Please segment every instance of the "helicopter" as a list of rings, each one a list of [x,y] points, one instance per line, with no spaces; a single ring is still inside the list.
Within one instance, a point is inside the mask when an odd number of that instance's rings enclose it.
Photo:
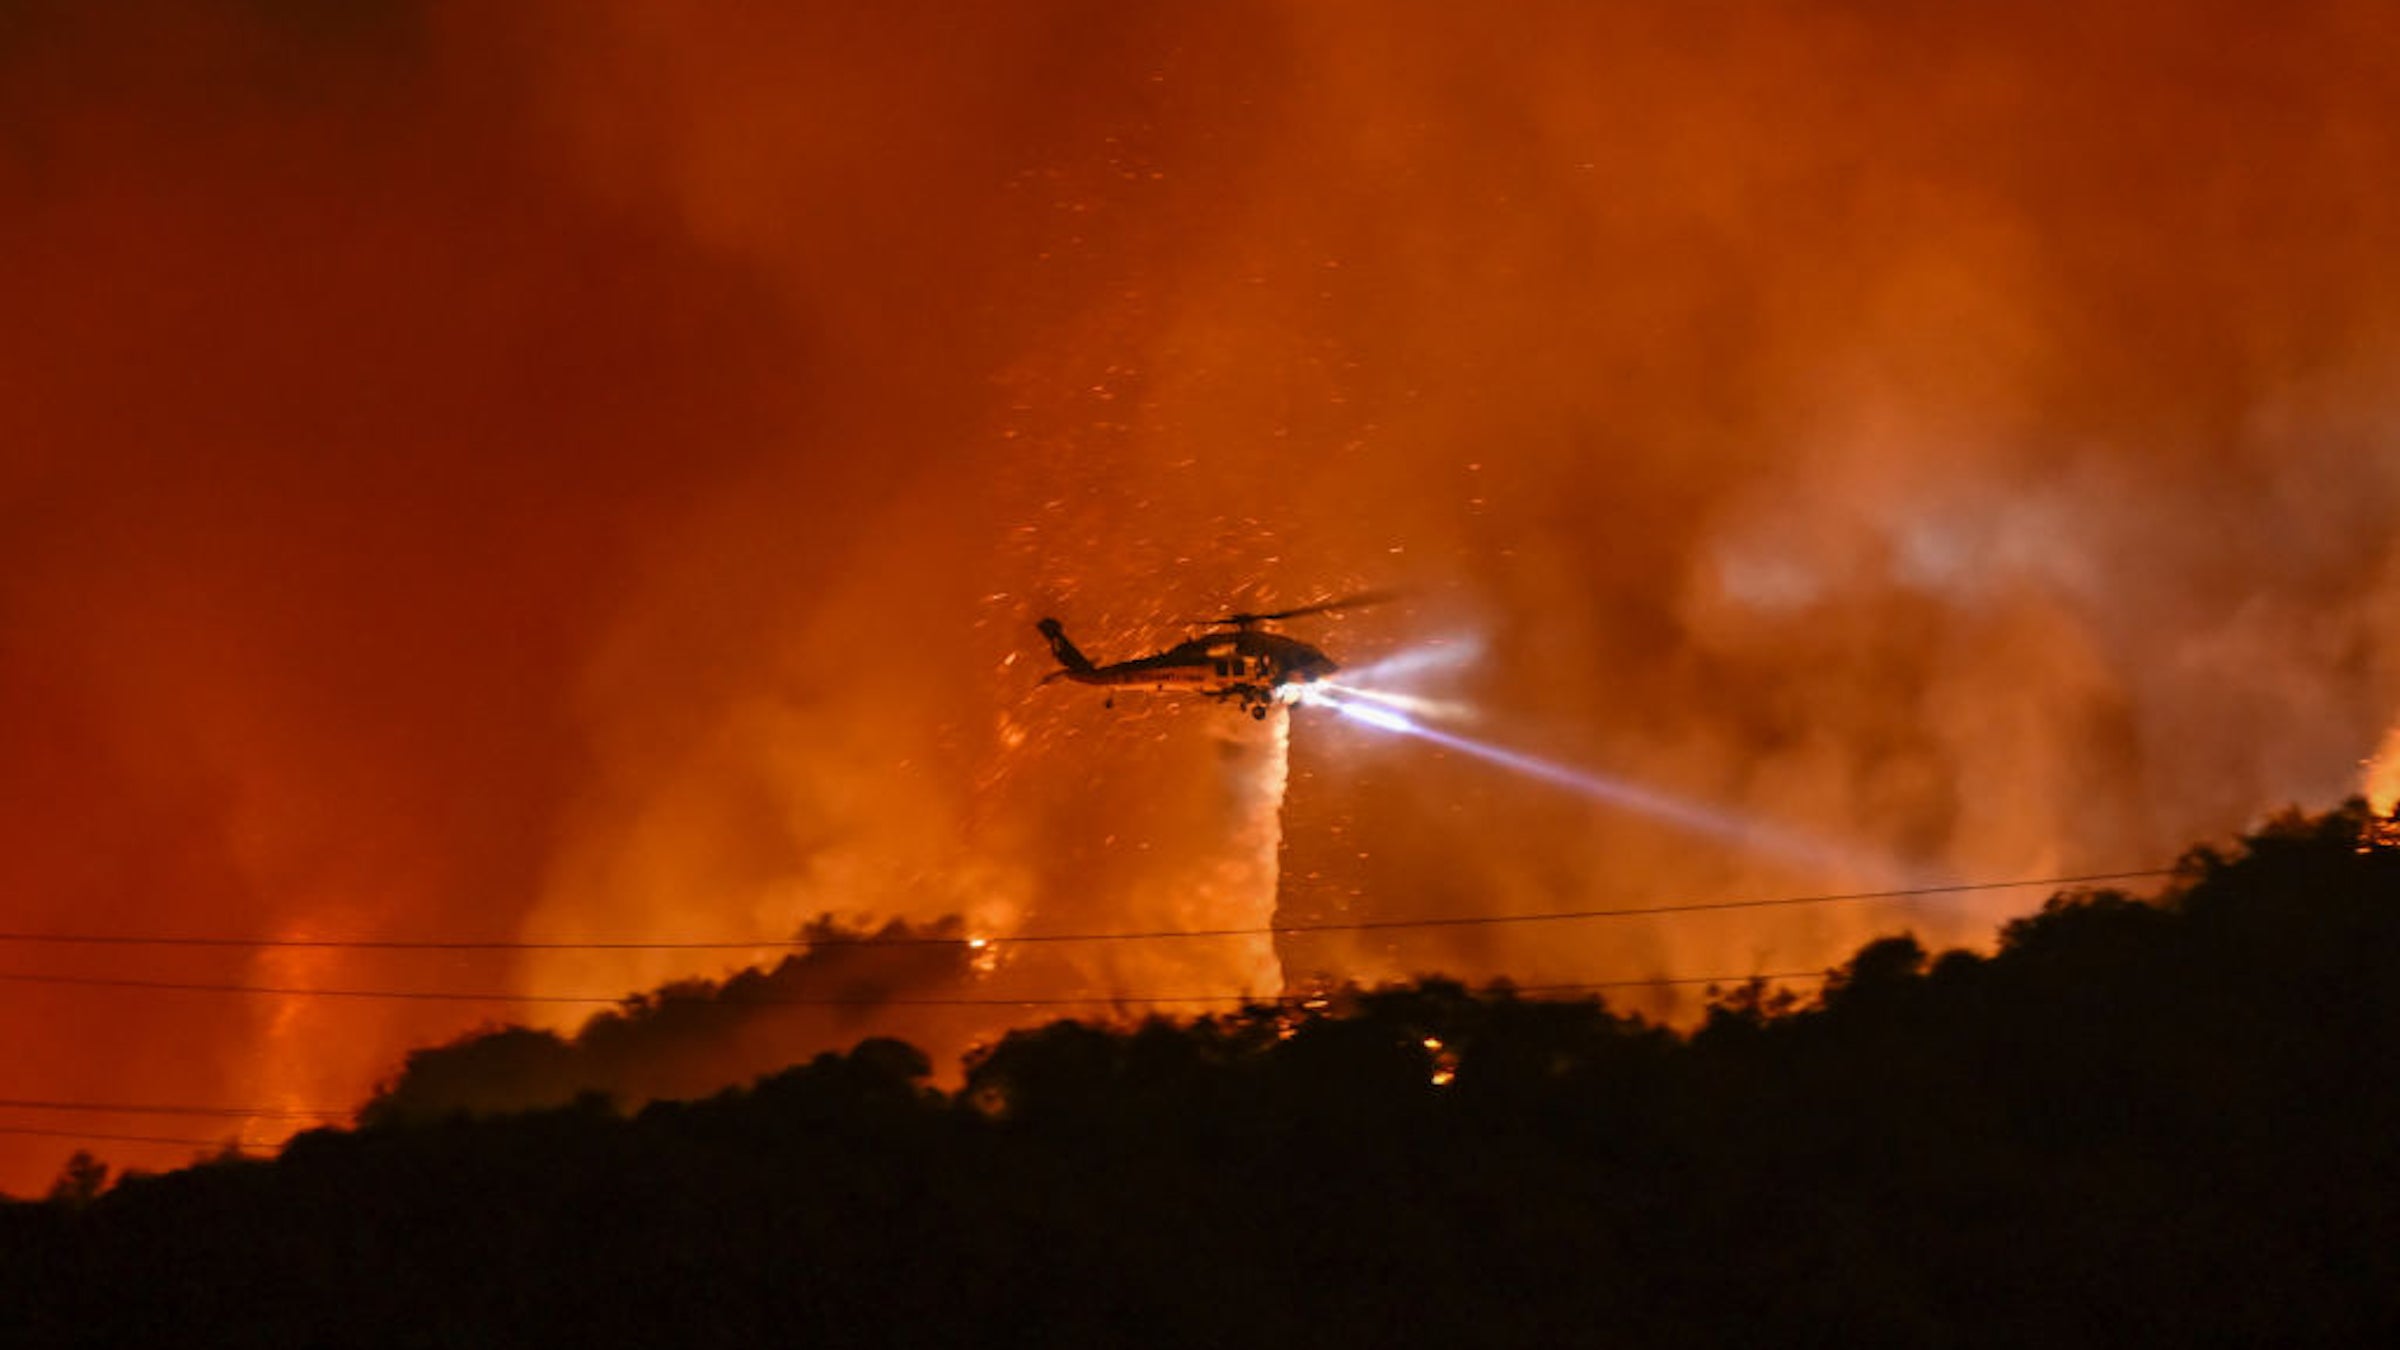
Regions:
[[[1036,624],[1063,669],[1046,674],[1042,683],[1063,679],[1086,684],[1164,692],[1188,692],[1235,703],[1261,721],[1287,685],[1313,683],[1332,674],[1339,666],[1318,648],[1282,633],[1260,628],[1262,624],[1378,603],[1389,597],[1378,592],[1271,612],[1232,614],[1202,623],[1203,627],[1228,630],[1191,638],[1156,654],[1097,666],[1067,638],[1059,619],[1045,617]]]

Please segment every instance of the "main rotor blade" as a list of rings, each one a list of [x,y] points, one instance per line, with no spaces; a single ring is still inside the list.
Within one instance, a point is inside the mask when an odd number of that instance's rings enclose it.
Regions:
[[[1386,590],[1359,593],[1339,598],[1273,612],[1259,613],[1236,613],[1215,622],[1242,626],[1259,622],[1274,621],[1380,604],[1399,598],[1401,592]]]

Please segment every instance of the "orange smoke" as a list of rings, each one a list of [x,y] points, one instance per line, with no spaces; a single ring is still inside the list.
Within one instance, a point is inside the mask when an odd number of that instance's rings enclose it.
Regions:
[[[14,930],[780,942],[819,913],[867,926],[959,915],[974,933],[1179,926],[1276,901],[1289,921],[1505,912],[1844,889],[1898,866],[1972,880],[2154,863],[2271,805],[2336,798],[2400,701],[2400,452],[2395,452],[2400,18],[2366,4],[2025,6],[1519,4],[1498,15],[1432,4],[879,6],[590,0],[509,9],[421,0],[327,7],[36,1],[0,21],[0,247],[14,264],[0,344],[0,883]],[[1154,651],[1207,617],[1390,585],[1410,601],[1293,626],[1347,665],[1471,635],[1485,655],[1428,691],[1478,708],[1477,734],[1845,845],[1855,876],[1708,845],[1531,781],[1301,713],[1277,844],[1230,789],[1215,710],[1042,687],[1034,617],[1055,612],[1097,658]],[[358,1101],[406,1052],[522,1010],[493,1006],[0,985],[16,1098],[273,1106]],[[2033,897],[1593,923],[1091,948],[992,971],[1073,996],[1232,991],[1272,975],[1512,974],[1531,983],[1813,967],[1891,925],[1963,940]],[[4,948],[5,970],[180,981],[608,995],[753,964],[772,950],[561,956]],[[71,1143],[0,1135],[0,1188],[38,1189]]]

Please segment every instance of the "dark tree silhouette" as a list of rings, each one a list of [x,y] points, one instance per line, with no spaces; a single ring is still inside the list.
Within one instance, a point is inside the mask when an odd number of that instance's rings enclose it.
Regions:
[[[867,1040],[714,1096],[624,1110],[597,1093],[535,1111],[467,1116],[386,1106],[359,1128],[303,1134],[272,1163],[234,1158],[109,1186],[96,1163],[73,1167],[45,1202],[0,1204],[0,1300],[14,1344],[880,1343],[1565,1345],[1743,1340],[2083,1343],[2379,1341],[2400,1311],[2400,850],[2362,846],[2357,805],[2320,816],[2287,815],[2233,849],[2194,851],[2161,897],[2068,893],[2005,928],[1991,953],[1929,952],[1905,933],[1867,943],[1805,1001],[1754,984],[1723,991],[1698,1030],[1681,1036],[1587,1000],[1543,1001],[1440,979],[1334,993],[1320,1010],[1260,1006],[1193,1022],[1061,1023],[1011,1034],[973,1057],[957,1094],[933,1091],[926,1056],[894,1040]],[[574,1087],[554,1070],[569,1043],[521,1031],[471,1043],[476,1077],[526,1078],[537,1101]]]

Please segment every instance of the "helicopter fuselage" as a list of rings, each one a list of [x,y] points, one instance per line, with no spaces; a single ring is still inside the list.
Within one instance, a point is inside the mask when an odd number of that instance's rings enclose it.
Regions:
[[[1188,693],[1234,701],[1261,718],[1286,684],[1314,682],[1331,674],[1339,667],[1318,648],[1283,634],[1250,627],[1192,638],[1156,654],[1108,664],[1094,665],[1067,641],[1055,620],[1044,620],[1041,627],[1063,667],[1046,678],[1127,689]]]

